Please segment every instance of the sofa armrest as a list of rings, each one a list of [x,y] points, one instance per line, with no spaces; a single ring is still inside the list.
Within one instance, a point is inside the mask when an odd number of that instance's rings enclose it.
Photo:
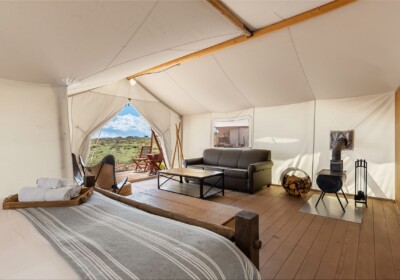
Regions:
[[[249,173],[257,172],[263,170],[269,169],[272,168],[273,164],[273,162],[271,161],[265,161],[263,162],[253,163],[248,166],[248,169]]]
[[[191,159],[185,159],[183,162],[183,166],[186,167],[190,165],[202,164],[203,162],[203,158],[193,158]]]
[[[264,187],[264,186],[268,186],[271,185],[272,181],[272,170],[273,162],[271,161],[262,161],[264,162],[259,162],[250,164],[248,167],[248,175],[249,177],[248,190],[250,193],[254,193],[258,191]]]

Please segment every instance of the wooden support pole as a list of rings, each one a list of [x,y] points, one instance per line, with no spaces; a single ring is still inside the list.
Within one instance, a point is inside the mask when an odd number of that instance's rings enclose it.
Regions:
[[[162,154],[163,154],[163,151],[160,144],[154,131],[152,129],[152,140],[154,137],[154,140],[159,150],[159,153]],[[163,156],[162,160],[165,166],[166,166],[165,160]]]
[[[254,32],[252,37],[247,37],[244,35],[224,42],[207,48],[187,55],[164,63],[150,68],[127,77],[128,80],[143,75],[164,70],[170,67],[186,62],[199,58],[203,56],[212,54],[221,50],[232,46],[238,44],[261,37],[281,29],[289,27],[293,25],[318,16],[339,8],[343,6],[356,1],[357,0],[337,0],[313,9],[294,16],[262,28]]]
[[[150,149],[149,153],[152,153],[153,147],[153,137],[155,137],[154,132],[155,131],[151,130],[152,134],[151,135],[150,145]]]
[[[175,124],[176,132],[176,140],[174,150],[172,161],[172,168],[174,168],[176,155],[178,152],[178,166],[179,164],[179,155],[178,140],[178,134],[177,127]]]
[[[172,167],[174,167],[175,159],[177,156],[178,166],[178,167],[182,167],[183,160],[184,158],[183,153],[181,140],[180,139],[181,123],[177,124],[175,124],[176,132],[176,141],[173,155],[172,162]]]
[[[400,207],[400,87],[396,90],[395,97],[395,200],[398,207]]]
[[[178,146],[177,143],[177,139],[176,142],[173,154],[172,161],[172,168],[174,168],[175,163],[175,159]]]
[[[179,126],[178,137],[179,135],[178,142],[181,153],[181,165],[180,165],[181,167],[184,159],[183,151],[183,148],[181,140],[181,135],[182,123],[179,123]]]
[[[242,211],[235,215],[235,239],[236,245],[252,262],[259,270],[259,250],[261,247],[262,243],[259,239],[259,218],[258,214],[246,211]]]
[[[176,141],[177,151],[178,163],[178,167],[182,167],[181,162],[180,157],[181,159],[181,153],[179,145],[179,127],[176,123],[175,125],[176,131]]]

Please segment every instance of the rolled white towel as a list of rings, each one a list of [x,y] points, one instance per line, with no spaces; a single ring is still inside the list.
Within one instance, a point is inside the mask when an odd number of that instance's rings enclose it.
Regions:
[[[58,178],[38,178],[37,181],[37,186],[41,188],[54,189],[63,187],[63,180]]]
[[[73,192],[72,191],[73,188],[71,187],[61,187],[63,188],[51,189],[47,189],[47,191],[45,194],[45,201],[55,201],[70,200],[72,197]]]
[[[22,187],[18,194],[18,200],[21,202],[44,201],[45,201],[45,196],[48,190],[49,189],[34,187]]]
[[[79,195],[80,195],[81,190],[81,186],[74,184],[70,184],[67,186],[72,188],[71,191],[71,198],[73,198]]]
[[[67,187],[70,186],[68,182],[68,179],[66,178],[61,178],[59,179],[61,183],[62,188],[63,187]]]

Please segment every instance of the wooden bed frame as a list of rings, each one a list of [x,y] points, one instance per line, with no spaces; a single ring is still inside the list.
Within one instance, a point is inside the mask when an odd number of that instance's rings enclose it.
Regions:
[[[164,217],[188,224],[204,228],[214,232],[234,242],[239,249],[250,259],[255,266],[259,269],[259,250],[261,247],[262,243],[259,239],[259,217],[256,213],[245,211],[241,211],[235,215],[234,219],[235,225],[235,229],[225,226],[202,221],[177,213],[176,213],[163,209],[144,203],[139,202],[117,194],[95,187],[94,190],[110,198],[134,207],[149,213]]]

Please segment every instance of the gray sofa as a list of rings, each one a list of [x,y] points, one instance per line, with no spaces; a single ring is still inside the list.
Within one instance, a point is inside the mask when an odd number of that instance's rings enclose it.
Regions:
[[[271,183],[271,172],[273,164],[271,160],[271,153],[269,150],[259,149],[236,149],[214,148],[204,150],[202,158],[186,159],[183,163],[184,167],[218,171],[224,171],[224,182],[225,188],[245,192],[254,193],[258,191],[264,186],[269,186]],[[211,180],[216,180],[215,178],[211,178],[205,181],[205,183],[215,183]]]

